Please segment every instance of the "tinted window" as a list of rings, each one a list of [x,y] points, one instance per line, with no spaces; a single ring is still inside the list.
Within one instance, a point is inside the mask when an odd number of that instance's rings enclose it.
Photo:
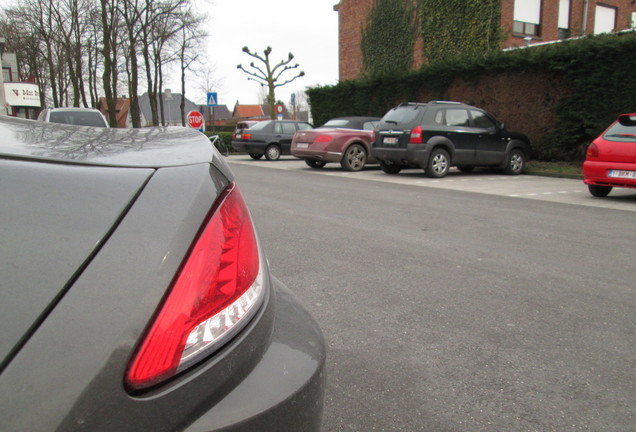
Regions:
[[[260,122],[250,127],[249,130],[255,131],[256,130],[265,130],[265,128],[271,124],[271,121],[262,121],[264,122]]]
[[[473,121],[473,126],[477,128],[481,128],[485,129],[496,128],[496,124],[483,112],[474,110],[471,110],[471,113]]]
[[[325,127],[335,127],[333,128],[340,127],[346,127],[349,125],[349,121],[345,119],[332,119],[327,122],[322,126]]]
[[[298,129],[301,130],[308,130],[313,128],[312,125],[311,125],[307,123],[298,123]]]
[[[105,127],[107,126],[101,113],[94,111],[52,111],[49,117],[49,121],[55,123],[100,127]]]
[[[294,124],[292,123],[281,123],[282,127],[282,133],[285,134],[295,134],[296,130],[296,128]]]
[[[410,123],[416,120],[417,117],[423,108],[421,107],[407,106],[402,107],[398,107],[386,113],[382,120],[383,122],[398,123]]]
[[[374,122],[365,122],[363,125],[363,130],[373,130],[378,123],[377,121],[372,121]]]
[[[446,109],[446,124],[449,126],[469,126],[469,119],[468,112],[463,109]]]

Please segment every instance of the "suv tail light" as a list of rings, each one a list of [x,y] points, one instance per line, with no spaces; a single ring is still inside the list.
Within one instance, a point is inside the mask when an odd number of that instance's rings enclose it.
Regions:
[[[423,143],[422,130],[421,126],[417,126],[411,130],[410,139],[409,143],[414,144],[421,144]]]
[[[598,157],[599,155],[599,151],[598,146],[594,143],[593,143],[589,145],[586,152],[586,156],[589,157]]]
[[[257,241],[249,212],[237,187],[232,183],[217,200],[174,281],[130,363],[126,376],[126,385],[130,390],[142,389],[155,385],[171,377],[204,358],[216,350],[241,329],[256,312],[264,297],[263,269]]]

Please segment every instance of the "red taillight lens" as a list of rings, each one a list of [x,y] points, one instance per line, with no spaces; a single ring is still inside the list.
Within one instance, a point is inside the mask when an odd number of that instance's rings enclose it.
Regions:
[[[409,143],[414,144],[421,144],[423,143],[422,130],[421,126],[417,126],[411,130],[410,139]]]
[[[332,141],[332,137],[328,135],[320,135],[313,141],[316,143],[327,143]]]
[[[598,157],[599,155],[599,151],[598,146],[594,143],[593,143],[589,145],[586,152],[586,156],[589,157]]]
[[[245,133],[242,135],[242,139],[246,140],[250,140],[251,138],[251,134],[247,133]]]
[[[126,385],[132,389],[146,388],[173,376],[217,349],[231,336],[244,326],[247,318],[255,313],[264,296],[263,278],[258,247],[250,216],[238,189],[232,184],[217,201],[207,222],[186,259],[158,313],[130,364],[126,378]]]

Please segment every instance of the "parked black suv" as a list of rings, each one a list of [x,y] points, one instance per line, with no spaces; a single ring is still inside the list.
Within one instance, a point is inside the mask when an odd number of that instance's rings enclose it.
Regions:
[[[492,166],[502,168],[506,174],[517,175],[523,172],[530,153],[530,140],[523,134],[509,131],[500,123],[483,110],[463,103],[443,101],[433,101],[428,103],[406,103],[394,108],[387,113],[376,128],[372,154],[380,163],[382,169],[385,173],[396,174],[406,168],[422,168],[429,177],[440,178],[448,174],[450,166],[456,166],[463,172],[470,172],[477,166]]]
[[[259,122],[249,128],[244,130],[232,140],[232,146],[236,149],[247,153],[254,159],[260,159],[264,154],[267,160],[278,160],[281,154],[291,154],[290,150],[292,138],[297,131],[312,129],[312,125],[306,122],[286,120],[268,120]]]

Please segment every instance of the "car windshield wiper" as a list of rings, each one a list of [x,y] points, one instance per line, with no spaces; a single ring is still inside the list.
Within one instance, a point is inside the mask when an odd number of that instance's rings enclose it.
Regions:
[[[391,123],[396,125],[399,123],[396,121],[390,120],[386,120],[383,122],[387,123]]]

